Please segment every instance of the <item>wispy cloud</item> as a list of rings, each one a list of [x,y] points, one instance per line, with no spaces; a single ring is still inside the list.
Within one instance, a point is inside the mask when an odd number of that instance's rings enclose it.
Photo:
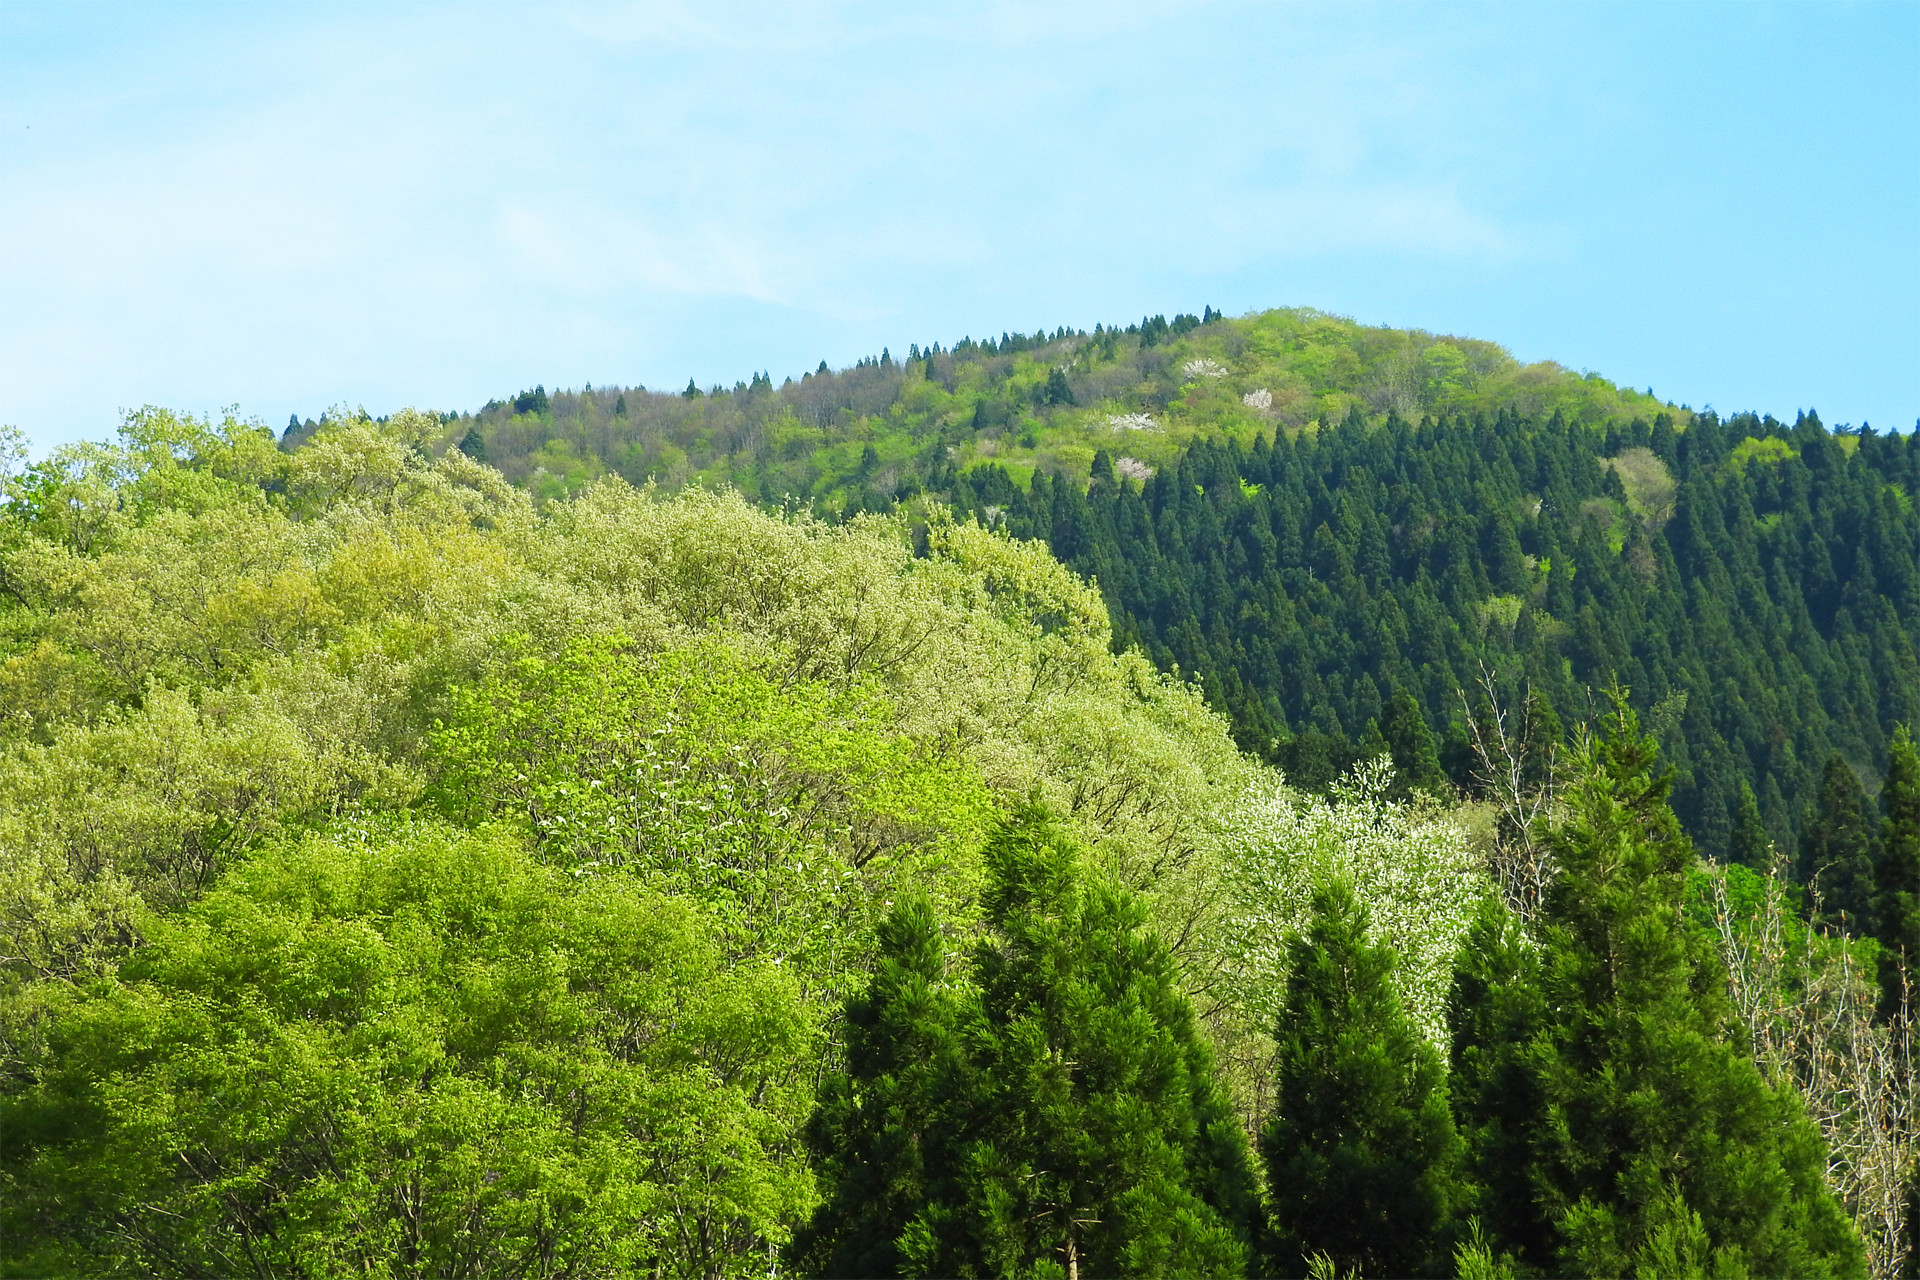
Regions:
[[[1766,211],[1750,203],[1705,224],[1672,216],[1675,193],[1716,183],[1727,190],[1778,163],[1712,98],[1687,98],[1688,120],[1671,117],[1679,70],[1721,32],[1652,10],[1662,40],[1617,36],[1585,10],[1218,4],[896,6],[573,3],[542,13],[445,5],[228,11],[34,9],[33,37],[0,47],[0,358],[0,414],[47,440],[106,430],[117,406],[158,398],[193,407],[240,401],[268,416],[337,399],[469,403],[534,380],[716,376],[978,330],[1221,303],[1307,302],[1534,340],[1569,362],[1612,368],[1629,355],[1665,388],[1693,328],[1653,326],[1643,300],[1726,260]],[[1853,250],[1836,224],[1822,252],[1884,257],[1915,238],[1891,216]],[[1898,133],[1905,112],[1850,110]],[[1905,210],[1897,183],[1864,207]],[[1735,306],[1723,331],[1760,334]],[[1857,287],[1888,291],[1885,265]]]

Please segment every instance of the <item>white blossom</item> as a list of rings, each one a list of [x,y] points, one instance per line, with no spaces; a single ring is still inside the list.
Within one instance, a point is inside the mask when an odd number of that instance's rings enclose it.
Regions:
[[[1182,373],[1187,378],[1217,378],[1225,376],[1228,371],[1225,367],[1208,358],[1197,358],[1183,362]]]
[[[1138,459],[1123,455],[1114,462],[1116,473],[1123,478],[1143,482],[1154,475],[1156,468]]]
[[[1396,986],[1412,1021],[1437,1044],[1445,1043],[1444,1010],[1455,953],[1478,905],[1493,889],[1464,831],[1443,813],[1385,799],[1393,769],[1383,757],[1357,766],[1325,799],[1293,792],[1274,779],[1255,785],[1219,825],[1230,899],[1224,936],[1234,999],[1269,1025],[1284,1006],[1287,941],[1306,926],[1315,881],[1331,877],[1345,879],[1370,913],[1370,938],[1397,951]]]
[[[1157,430],[1160,426],[1151,415],[1144,412],[1108,415],[1107,422],[1110,427],[1123,430]]]
[[[1242,397],[1243,403],[1257,410],[1266,411],[1272,409],[1273,397],[1271,391],[1265,388],[1259,388],[1245,393]]]

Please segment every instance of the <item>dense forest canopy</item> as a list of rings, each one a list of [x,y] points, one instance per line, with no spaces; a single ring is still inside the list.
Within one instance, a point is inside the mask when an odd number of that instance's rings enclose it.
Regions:
[[[1902,1274],[1920,1121],[1905,973],[1920,931],[1920,756],[1915,755],[1913,456],[1905,439],[1687,411],[1482,344],[1286,311],[1231,320],[1206,311],[1109,330],[1012,335],[728,389],[525,391],[473,414],[334,412],[286,431],[139,410],[116,441],[0,463],[0,1275],[1808,1275]]]
[[[842,1003],[865,982],[877,918],[900,893],[925,894],[961,932],[977,917],[985,832],[1010,804],[1046,804],[1100,875],[1140,900],[1189,973],[1206,974],[1219,810],[1234,806],[1254,773],[1195,690],[1112,648],[1101,597],[1045,551],[962,522],[764,515],[732,495],[649,496],[614,479],[541,516],[525,493],[456,450],[430,457],[433,417],[340,421],[291,456],[253,426],[133,415],[117,445],[76,448],[12,481],[4,523],[5,749],[0,764],[0,1048],[6,1071],[4,1237],[20,1275],[163,1266],[188,1274],[352,1271],[398,1249],[429,1271],[728,1274],[763,1261],[816,1199],[799,1135]]]
[[[963,482],[977,511],[999,498],[1010,530],[1047,540],[1062,560],[1099,581],[1122,635],[1163,665],[1199,674],[1214,704],[1233,714],[1242,743],[1284,763],[1303,782],[1384,744],[1405,759],[1420,744],[1393,723],[1396,694],[1412,695],[1457,783],[1472,787],[1465,692],[1489,671],[1512,698],[1529,688],[1543,720],[1556,725],[1590,720],[1597,692],[1616,680],[1630,688],[1682,773],[1674,802],[1704,853],[1732,856],[1743,805],[1754,806],[1765,835],[1786,846],[1830,816],[1821,798],[1822,775],[1835,758],[1876,784],[1895,728],[1920,714],[1920,525],[1908,496],[1920,481],[1916,436],[1829,435],[1811,415],[1794,424],[1702,414],[1681,434],[1666,416],[1600,429],[1502,412],[1489,418],[1369,425],[1356,420],[1293,438],[1196,442],[1177,463],[1137,486],[1101,473],[1088,488],[1053,479],[1014,494],[976,472]]]
[[[770,507],[800,501],[832,519],[934,498],[988,526],[1042,541],[1103,591],[1119,646],[1137,645],[1164,670],[1197,675],[1244,745],[1315,788],[1388,739],[1396,694],[1408,695],[1457,784],[1470,784],[1464,692],[1490,672],[1510,698],[1529,688],[1559,726],[1587,719],[1597,690],[1623,682],[1682,772],[1675,803],[1694,838],[1715,858],[1735,852],[1744,804],[1768,837],[1792,847],[1816,810],[1822,770],[1839,756],[1876,792],[1893,729],[1920,709],[1920,616],[1912,438],[1829,432],[1816,416],[1718,418],[1549,363],[1522,365],[1491,342],[1364,326],[1306,309],[1227,318],[1207,307],[1201,315],[920,347],[774,385],[765,373],[728,388],[535,390],[444,419],[436,446],[465,450],[549,502],[612,472],[634,483],[728,485]],[[284,442],[294,446],[318,423],[298,423]]]

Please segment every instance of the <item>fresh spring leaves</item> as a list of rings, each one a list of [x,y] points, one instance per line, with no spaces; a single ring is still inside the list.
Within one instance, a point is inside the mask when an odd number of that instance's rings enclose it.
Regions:
[[[812,1199],[811,1175],[792,1135],[805,1111],[819,1026],[790,972],[771,959],[729,955],[723,928],[695,903],[625,876],[577,877],[537,861],[508,831],[399,820],[349,826],[272,848],[179,915],[159,922],[116,984],[67,993],[58,1003],[49,1059],[30,1087],[9,1092],[0,1115],[13,1155],[0,1225],[17,1274],[418,1275],[491,1274],[707,1276],[727,1271],[745,1246],[780,1229]]]

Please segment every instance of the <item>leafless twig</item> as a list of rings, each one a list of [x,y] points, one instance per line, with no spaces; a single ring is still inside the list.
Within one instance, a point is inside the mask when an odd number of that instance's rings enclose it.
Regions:
[[[1557,795],[1558,744],[1536,742],[1532,731],[1535,707],[1530,685],[1525,688],[1518,712],[1503,705],[1491,671],[1483,663],[1478,687],[1485,709],[1477,714],[1464,691],[1458,691],[1475,757],[1474,780],[1498,810],[1499,824],[1489,866],[1509,908],[1529,922],[1537,915],[1555,869],[1552,857],[1540,837]]]
[[[1784,878],[1784,856],[1774,851],[1760,908],[1751,915],[1736,915],[1730,902],[1725,870],[1718,867],[1710,880],[1712,905],[1736,1014],[1751,1038],[1754,1058],[1772,1084],[1793,1086],[1826,1138],[1829,1155],[1825,1181],[1852,1217],[1865,1243],[1870,1275],[1887,1280],[1901,1274],[1907,1250],[1904,1233],[1906,1194],[1920,1142],[1920,1079],[1916,1078],[1912,1011],[1904,994],[1899,1009],[1885,1022],[1875,1020],[1876,983],[1860,972],[1847,945],[1799,917],[1789,906]]]

